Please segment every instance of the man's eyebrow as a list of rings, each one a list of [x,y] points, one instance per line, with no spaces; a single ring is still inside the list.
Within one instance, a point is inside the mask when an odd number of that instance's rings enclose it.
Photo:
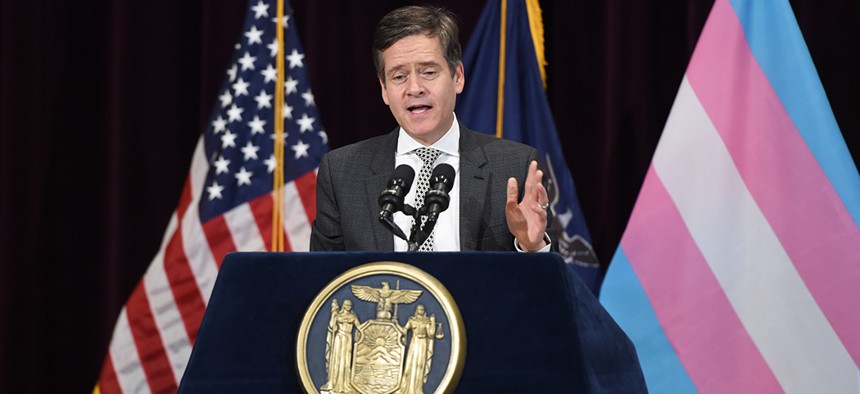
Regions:
[[[422,67],[428,67],[441,66],[439,65],[441,64],[436,61],[427,61],[423,62],[419,62],[418,65]],[[408,68],[406,65],[401,64],[392,67],[385,73],[389,74],[393,72]]]

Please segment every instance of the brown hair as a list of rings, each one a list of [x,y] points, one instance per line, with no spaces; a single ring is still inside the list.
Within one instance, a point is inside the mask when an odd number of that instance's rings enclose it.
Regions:
[[[439,37],[443,54],[453,76],[456,68],[462,61],[462,53],[459,41],[459,29],[456,16],[450,11],[444,8],[432,6],[407,6],[393,10],[382,18],[376,27],[373,42],[373,59],[379,80],[385,81],[383,52],[402,38],[415,35],[423,34],[429,37]]]

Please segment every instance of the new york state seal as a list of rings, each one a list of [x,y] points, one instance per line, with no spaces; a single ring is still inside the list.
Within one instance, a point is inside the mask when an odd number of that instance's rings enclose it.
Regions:
[[[298,372],[304,388],[308,393],[331,394],[381,394],[448,393],[453,392],[465,362],[465,329],[454,299],[439,281],[425,272],[410,265],[394,262],[377,262],[356,267],[335,278],[316,297],[306,312],[301,324],[297,346],[297,360]]]

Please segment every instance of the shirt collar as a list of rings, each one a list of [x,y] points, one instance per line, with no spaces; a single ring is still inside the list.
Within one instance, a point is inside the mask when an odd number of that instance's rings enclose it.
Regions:
[[[459,150],[460,130],[456,115],[454,115],[454,119],[451,128],[437,141],[430,146],[450,156],[459,156]],[[399,133],[396,155],[398,156],[408,154],[415,150],[424,146],[407,134],[401,126]]]

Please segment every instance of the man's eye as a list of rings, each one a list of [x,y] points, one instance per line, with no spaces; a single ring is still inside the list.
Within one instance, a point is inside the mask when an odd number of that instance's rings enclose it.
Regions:
[[[401,82],[405,80],[406,79],[405,75],[395,75],[390,79],[395,82]]]
[[[434,70],[427,70],[421,73],[426,78],[432,78],[436,76],[437,74],[438,73]]]

